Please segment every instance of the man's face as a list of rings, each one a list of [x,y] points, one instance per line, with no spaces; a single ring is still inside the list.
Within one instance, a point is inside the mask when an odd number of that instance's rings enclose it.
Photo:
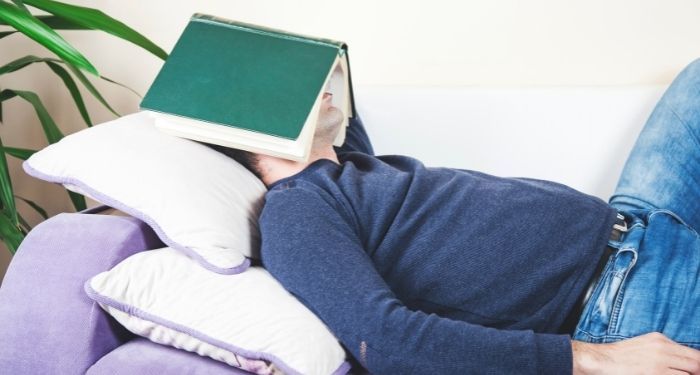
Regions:
[[[342,111],[332,105],[332,94],[326,92],[323,96],[319,113],[319,119],[315,134],[317,137],[321,137],[325,140],[329,140],[332,142],[339,129],[339,125],[344,121],[344,115]]]

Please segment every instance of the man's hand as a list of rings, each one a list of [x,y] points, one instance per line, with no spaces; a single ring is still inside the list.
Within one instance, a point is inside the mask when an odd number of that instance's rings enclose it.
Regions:
[[[574,367],[573,374],[685,374],[700,375],[700,351],[676,343],[660,333],[650,333],[644,335],[613,343],[605,344],[595,344],[576,341],[572,341]]]

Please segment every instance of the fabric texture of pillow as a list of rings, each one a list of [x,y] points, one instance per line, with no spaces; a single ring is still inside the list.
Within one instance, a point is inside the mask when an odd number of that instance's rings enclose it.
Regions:
[[[254,266],[237,275],[224,275],[211,272],[197,265],[178,251],[167,247],[133,254],[108,271],[100,273],[85,282],[84,288],[88,295],[128,330],[156,342],[199,354],[257,374],[347,374],[351,365],[345,361],[345,351],[332,333],[316,315],[300,302],[263,268]]]
[[[151,226],[165,244],[186,254],[211,271],[224,274],[237,274],[250,266],[250,258],[259,258],[259,236],[257,219],[263,204],[266,188],[258,178],[236,161],[204,144],[164,133],[155,128],[152,118],[143,112],[138,112],[73,133],[35,153],[22,164],[25,171],[36,178],[62,184],[66,187],[142,220]]]

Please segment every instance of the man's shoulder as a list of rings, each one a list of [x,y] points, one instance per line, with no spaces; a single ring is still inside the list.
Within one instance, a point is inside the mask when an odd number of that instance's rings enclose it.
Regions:
[[[345,204],[335,197],[335,195],[319,186],[303,180],[294,180],[285,182],[285,186],[280,186],[267,192],[260,217],[260,221],[264,221],[271,220],[276,221],[283,217],[287,220],[302,219],[310,216],[317,217],[322,217],[333,222],[341,218],[343,222],[354,223],[351,213],[346,209]]]
[[[265,196],[265,200],[263,209],[267,208],[284,209],[293,208],[297,207],[310,209],[317,206],[325,206],[331,201],[335,200],[332,195],[320,186],[312,182],[301,179],[293,179],[285,182],[276,186],[268,191]]]
[[[273,201],[281,200],[286,202],[295,200],[300,201],[315,200],[320,198],[320,187],[313,183],[298,179],[294,179],[279,184],[267,191],[265,195],[265,203],[266,205]]]

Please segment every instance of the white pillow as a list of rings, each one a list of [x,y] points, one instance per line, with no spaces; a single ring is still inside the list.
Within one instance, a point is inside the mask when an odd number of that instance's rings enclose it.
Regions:
[[[266,189],[262,181],[234,160],[204,144],[166,134],[156,129],[151,118],[145,112],[138,112],[73,133],[35,153],[21,165],[28,174],[47,181],[62,184],[66,187],[142,220],[151,226],[165,244],[183,252],[208,269],[222,274],[233,274],[244,271],[250,264],[248,257],[259,258],[259,235],[257,221]]]
[[[85,282],[84,287],[88,295],[127,329],[154,342],[197,353],[258,374],[346,374],[351,366],[345,359],[345,352],[335,337],[318,317],[300,302],[263,268],[255,266],[235,275],[222,275],[205,270],[177,251],[167,247],[137,253],[122,261],[109,271],[98,274]]]

